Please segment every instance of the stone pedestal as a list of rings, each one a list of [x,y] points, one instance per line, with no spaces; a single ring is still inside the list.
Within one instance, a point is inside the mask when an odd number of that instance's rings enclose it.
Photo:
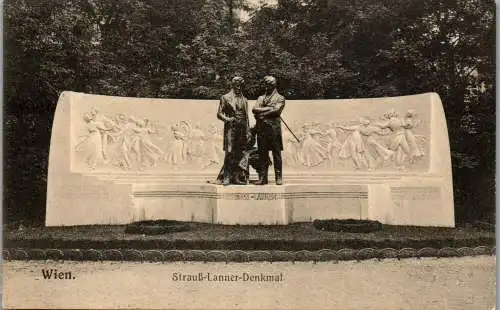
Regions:
[[[216,219],[213,223],[231,225],[235,224],[246,225],[263,225],[288,224],[290,220],[287,214],[287,207],[285,201],[285,187],[281,186],[239,186],[217,187]]]

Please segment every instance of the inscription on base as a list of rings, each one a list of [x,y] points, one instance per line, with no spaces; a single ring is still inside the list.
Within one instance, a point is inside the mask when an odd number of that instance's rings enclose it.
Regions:
[[[441,191],[439,187],[392,187],[392,200],[395,207],[405,207],[418,208],[423,205],[429,206],[439,204],[441,200]]]
[[[392,200],[417,200],[422,201],[435,200],[439,200],[441,192],[439,187],[391,187],[392,195]]]
[[[226,194],[222,194],[222,199],[243,200],[276,200],[280,198],[284,198],[282,194],[278,195],[277,193],[230,193]]]

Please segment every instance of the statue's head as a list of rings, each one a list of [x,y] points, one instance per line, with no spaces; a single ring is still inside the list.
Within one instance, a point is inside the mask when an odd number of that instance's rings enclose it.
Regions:
[[[276,79],[275,77],[271,76],[265,76],[263,80],[264,86],[266,90],[266,91],[273,90],[275,89],[277,84]]]
[[[118,113],[115,117],[116,122],[121,123],[126,122],[127,119],[126,118],[125,114],[121,113]]]
[[[207,131],[212,134],[216,134],[217,132],[217,128],[214,124],[210,124],[208,127]]]
[[[136,125],[141,128],[145,127],[146,123],[146,121],[145,120],[141,120],[139,119],[140,120],[135,120]]]
[[[360,117],[359,119],[359,123],[363,125],[369,125],[371,122],[368,118],[364,117]]]
[[[90,111],[90,115],[95,116],[98,114],[98,110],[94,107],[92,107]]]
[[[83,116],[83,120],[88,123],[93,119],[93,115],[92,114],[87,112],[88,113],[84,113]]]
[[[390,119],[396,117],[398,117],[398,113],[393,109],[391,109],[385,113],[384,116],[386,119]]]
[[[407,119],[408,118],[412,118],[416,117],[417,114],[415,110],[413,109],[409,109],[406,114]]]
[[[242,87],[244,83],[244,81],[243,77],[239,76],[234,76],[231,82],[231,84],[232,88],[237,91],[241,91]]]

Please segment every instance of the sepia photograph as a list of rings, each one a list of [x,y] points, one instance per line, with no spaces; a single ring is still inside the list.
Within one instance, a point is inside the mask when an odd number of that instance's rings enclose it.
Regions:
[[[393,309],[496,309],[496,184],[496,2],[489,0],[9,0],[3,2],[3,180],[2,307],[8,309]]]

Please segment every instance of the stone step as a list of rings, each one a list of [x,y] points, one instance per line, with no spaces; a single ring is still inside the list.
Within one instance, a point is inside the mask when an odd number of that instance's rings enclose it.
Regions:
[[[377,184],[387,182],[398,181],[404,179],[412,178],[413,176],[403,175],[382,175],[378,176],[374,175],[326,175],[322,176],[314,175],[313,176],[297,175],[284,175],[285,184]],[[99,174],[85,175],[91,177],[95,177],[101,180],[110,181],[119,184],[170,184],[174,183],[183,184],[205,184],[212,183],[216,180],[216,175],[188,175],[184,176],[172,175],[121,175]],[[438,176],[429,174],[424,176],[420,175],[419,178],[432,179]],[[275,177],[273,173],[268,176],[270,185],[274,183]],[[250,181],[255,181],[258,179],[257,175],[250,175]]]

